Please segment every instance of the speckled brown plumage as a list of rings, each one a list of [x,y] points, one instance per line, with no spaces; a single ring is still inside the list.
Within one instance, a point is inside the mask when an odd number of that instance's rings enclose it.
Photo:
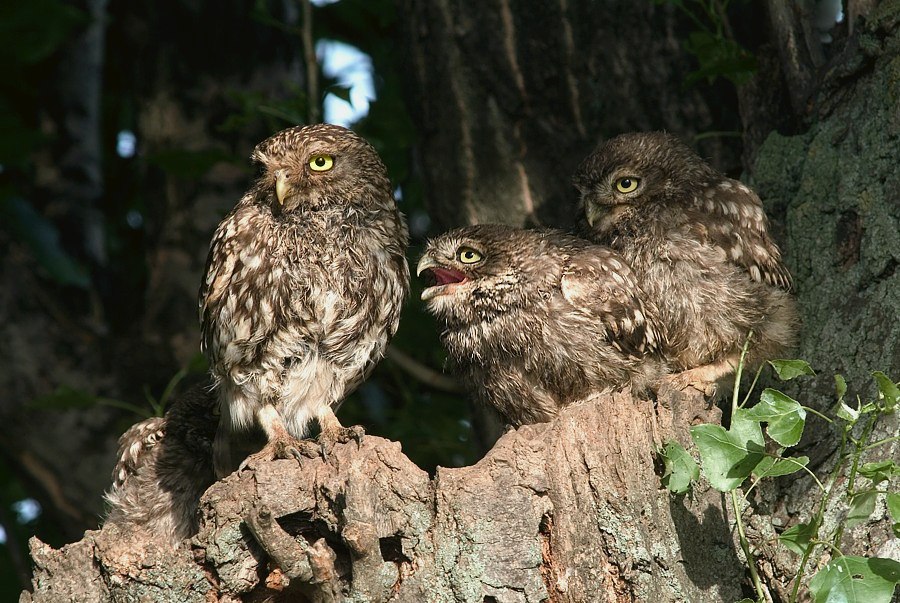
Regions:
[[[620,252],[638,276],[641,286],[658,307],[667,345],[665,352],[676,370],[685,371],[673,379],[680,388],[692,383],[703,389],[736,368],[747,332],[754,331],[748,363],[753,366],[784,353],[794,345],[798,323],[790,274],[768,230],[768,222],[759,197],[743,184],[719,173],[674,136],[659,132],[622,134],[599,146],[580,166],[574,178],[593,240]]]
[[[216,469],[220,476],[232,470],[231,440],[258,424],[265,431],[270,444],[259,455],[270,458],[297,455],[298,439],[305,437],[313,419],[319,423],[323,445],[359,432],[342,428],[333,410],[363,381],[381,357],[397,327],[401,306],[408,290],[408,269],[405,258],[407,228],[395,204],[385,167],[373,147],[346,128],[321,124],[285,130],[257,145],[252,158],[262,166],[262,175],[219,226],[214,236],[200,297],[203,345],[221,401],[223,421],[216,441]]]
[[[164,417],[154,417],[135,424],[119,438],[118,460],[113,473],[113,485],[104,497],[110,507],[106,522],[143,530],[150,537],[174,547],[197,532],[198,525],[197,508],[201,496],[214,481],[212,446],[217,424],[217,398],[204,387],[195,387],[174,401]]]
[[[554,230],[529,231],[502,225],[480,225],[453,230],[430,241],[418,267],[418,274],[426,274],[433,282],[422,294],[429,311],[443,323],[442,340],[455,367],[480,400],[496,407],[512,425],[550,421],[561,407],[596,392],[633,386],[641,390],[662,374],[664,365],[654,358],[659,344],[653,308],[644,303],[629,266],[613,251]]]

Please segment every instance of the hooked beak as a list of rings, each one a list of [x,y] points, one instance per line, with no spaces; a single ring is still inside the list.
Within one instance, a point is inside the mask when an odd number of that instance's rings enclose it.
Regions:
[[[416,274],[417,277],[421,276],[423,272],[429,269],[435,268],[440,265],[428,254],[422,256],[417,265]]]
[[[279,170],[275,172],[276,179],[275,188],[277,197],[279,204],[283,206],[285,199],[290,193],[292,189],[291,185],[287,182],[287,176],[283,170]]]
[[[469,281],[465,274],[455,269],[443,266],[431,256],[426,254],[418,261],[416,272],[417,276],[421,276],[424,272],[430,272],[433,279],[433,283],[422,291],[421,296],[422,301],[426,301],[432,298],[450,292],[458,285]]]
[[[598,204],[594,203],[585,203],[585,215],[589,226],[593,228],[595,223],[599,220],[601,216],[604,212]]]

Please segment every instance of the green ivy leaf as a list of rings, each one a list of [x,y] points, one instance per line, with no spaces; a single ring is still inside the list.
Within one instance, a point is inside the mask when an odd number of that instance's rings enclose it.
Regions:
[[[58,410],[79,409],[89,408],[97,404],[97,397],[87,392],[66,386],[60,386],[51,394],[32,400],[28,405],[34,408]]]
[[[859,474],[871,480],[876,485],[895,476],[900,475],[900,467],[892,460],[886,460],[884,461],[864,463],[858,470]]]
[[[203,176],[217,164],[223,162],[235,162],[235,157],[226,152],[219,149],[188,150],[183,149],[168,149],[147,156],[147,162],[160,168],[173,176],[190,179],[197,179]]]
[[[846,381],[843,376],[839,374],[835,374],[834,378],[835,380],[835,385],[836,393],[839,403],[843,400],[847,390],[847,385]]]
[[[816,603],[889,603],[897,583],[900,579],[900,563],[891,559],[846,556],[833,559],[810,580],[810,589]]]
[[[886,502],[888,510],[893,521],[892,527],[895,537],[900,538],[900,494],[896,493],[889,493],[886,498]]]
[[[757,68],[757,64],[755,56],[740,46],[736,41],[705,31],[694,31],[689,34],[688,39],[684,44],[685,50],[697,58],[700,68],[688,74],[685,82],[690,85],[704,79],[711,84],[719,75],[738,85],[748,82]]]
[[[764,457],[764,444],[761,431],[758,424],[747,420],[740,411],[735,413],[732,422],[732,429],[727,431],[719,425],[703,424],[691,428],[691,435],[699,451],[701,459],[702,471],[715,489],[725,492],[735,489],[745,480]]]
[[[200,374],[205,373],[208,369],[208,362],[204,354],[200,353],[196,353],[190,360],[186,368],[189,374]]]
[[[661,454],[665,469],[662,478],[663,485],[671,491],[678,494],[686,492],[690,489],[691,482],[699,479],[699,466],[689,453],[677,441],[669,440]]]
[[[772,360],[768,362],[774,369],[779,379],[783,381],[787,381],[803,375],[808,375],[815,376],[815,372],[805,360]]]
[[[866,522],[871,516],[874,511],[878,493],[870,491],[860,493],[854,496],[851,500],[850,507],[845,524],[847,528],[851,528]]]
[[[351,88],[346,86],[335,84],[327,88],[326,92],[332,94],[338,98],[348,103],[352,104],[351,95]]]
[[[814,524],[800,523],[787,529],[778,537],[780,542],[789,550],[801,556],[805,554],[810,545],[810,541],[814,538],[816,530]]]
[[[900,389],[893,381],[880,371],[877,371],[872,374],[877,383],[881,396],[884,400],[885,408],[888,412],[892,411],[900,399]]]
[[[759,403],[747,411],[750,418],[756,421],[767,422],[767,434],[781,446],[787,447],[795,445],[801,438],[805,423],[806,412],[799,403],[781,392],[767,388],[762,392]]]
[[[53,279],[61,284],[87,289],[91,283],[87,268],[68,253],[61,242],[59,232],[54,224],[36,211],[27,200],[17,197],[0,198],[0,217],[3,223],[15,237],[26,245],[43,270]]]
[[[845,402],[841,401],[836,409],[836,413],[838,417],[848,422],[852,426],[858,421],[860,414],[859,409],[854,409],[847,405]]]
[[[758,479],[788,475],[799,471],[809,463],[809,458],[805,456],[799,457],[787,457],[783,458],[767,457],[756,466],[754,473]]]

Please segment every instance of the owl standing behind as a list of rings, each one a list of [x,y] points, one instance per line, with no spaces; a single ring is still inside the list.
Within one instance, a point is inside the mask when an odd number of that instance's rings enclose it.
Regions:
[[[768,222],[759,198],[748,187],[719,173],[674,136],[663,133],[635,133],[619,135],[602,145],[581,164],[574,178],[593,239],[621,253],[637,275],[642,287],[656,305],[667,342],[666,353],[676,370],[685,371],[673,379],[678,388],[694,383],[704,390],[737,367],[743,342],[753,332],[748,361],[751,367],[785,352],[795,344],[798,322],[790,275],[768,231]]]
[[[221,403],[222,419],[215,446],[216,470],[220,477],[234,468],[230,440],[241,439],[255,425],[262,427],[268,441],[258,458],[299,457],[299,439],[306,437],[311,421],[318,421],[323,447],[362,433],[359,428],[342,428],[333,411],[371,372],[396,330],[409,279],[405,253],[408,238],[406,224],[395,204],[385,167],[373,147],[346,128],[322,124],[284,130],[256,146],[253,156],[263,173],[215,231],[200,295],[202,346],[208,358]]]
[[[129,428],[119,439],[118,461],[113,473],[113,485],[105,496],[109,508],[107,523],[140,528],[152,537],[175,547],[182,541],[196,533],[198,526],[197,508],[202,494],[215,480],[212,461],[212,446],[217,424],[217,399],[207,388],[197,386],[172,403],[165,416],[147,419]]]
[[[561,407],[595,392],[628,387],[643,388],[662,375],[663,364],[653,357],[659,343],[652,304],[644,304],[629,266],[614,252],[555,230],[529,231],[502,225],[482,225],[456,229],[430,241],[418,265],[417,274],[428,274],[434,283],[421,293],[429,311],[444,323],[442,339],[454,364],[482,401],[492,405],[514,425],[550,421]]]

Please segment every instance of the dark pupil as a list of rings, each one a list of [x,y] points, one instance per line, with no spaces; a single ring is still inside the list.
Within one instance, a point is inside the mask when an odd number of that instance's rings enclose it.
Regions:
[[[621,186],[624,188],[630,188],[632,183],[631,179],[626,178],[621,181]]]
[[[326,162],[324,158],[323,157],[319,157],[315,159],[315,164],[319,167],[320,167],[324,166]]]

